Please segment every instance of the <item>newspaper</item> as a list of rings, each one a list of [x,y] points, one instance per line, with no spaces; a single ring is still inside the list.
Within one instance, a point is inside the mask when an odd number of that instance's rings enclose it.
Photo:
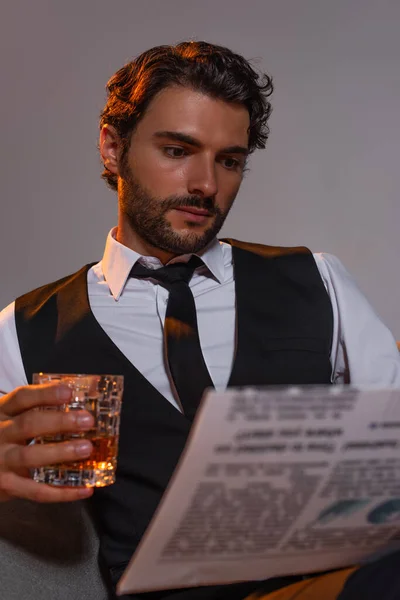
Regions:
[[[366,560],[375,552],[387,549],[400,535],[400,389],[353,388],[347,385],[297,388],[234,389],[223,393],[209,392],[203,400],[183,455],[157,511],[118,586],[118,594],[252,580],[263,580],[280,575],[305,574],[352,565]]]

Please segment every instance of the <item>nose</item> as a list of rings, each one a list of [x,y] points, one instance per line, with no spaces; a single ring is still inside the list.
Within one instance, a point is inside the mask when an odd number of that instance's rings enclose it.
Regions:
[[[197,195],[204,197],[215,197],[218,191],[218,186],[214,159],[204,158],[200,159],[192,167],[191,171],[189,174],[188,187],[188,191],[190,194]]]

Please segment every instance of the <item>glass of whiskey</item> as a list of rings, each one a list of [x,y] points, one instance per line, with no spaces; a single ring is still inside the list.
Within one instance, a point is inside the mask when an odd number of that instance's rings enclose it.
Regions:
[[[104,487],[114,483],[117,460],[120,417],[123,388],[123,376],[115,375],[57,374],[51,373],[38,373],[33,375],[33,384],[43,384],[56,381],[71,388],[72,396],[69,402],[58,406],[43,406],[37,410],[60,410],[68,412],[78,410],[85,410],[92,414],[95,420],[94,428],[81,433],[66,433],[37,437],[32,443],[43,444],[62,442],[82,438],[89,439],[94,447],[90,457],[82,460],[50,465],[31,470],[34,481],[59,486]]]

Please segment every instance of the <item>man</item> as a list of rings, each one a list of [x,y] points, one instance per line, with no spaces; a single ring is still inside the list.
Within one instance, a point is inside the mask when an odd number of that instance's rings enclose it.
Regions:
[[[244,59],[227,49],[202,42],[186,42],[173,47],[154,47],[118,71],[108,83],[108,99],[101,116],[100,153],[105,167],[103,177],[118,194],[118,226],[109,233],[102,262],[19,298],[2,312],[0,329],[3,354],[0,369],[0,389],[4,392],[0,446],[0,491],[3,499],[21,497],[44,502],[71,501],[92,496],[92,490],[57,489],[30,481],[29,468],[90,455],[90,442],[71,442],[45,446],[27,446],[27,441],[40,434],[88,429],[92,422],[89,414],[36,413],[35,406],[63,402],[69,391],[52,386],[26,387],[35,371],[124,374],[125,380],[117,484],[96,491],[92,498],[94,514],[100,529],[101,554],[116,584],[155,511],[184,446],[199,401],[205,388],[257,384],[296,384],[342,382],[400,384],[400,366],[395,343],[337,259],[324,255],[313,256],[306,248],[275,248],[232,241],[220,242],[215,239],[240,188],[248,156],[267,142],[272,82],[268,76],[260,77]],[[233,585],[155,593],[151,598],[243,598],[261,586],[257,581]],[[290,578],[265,582],[264,590],[272,590],[291,582]]]

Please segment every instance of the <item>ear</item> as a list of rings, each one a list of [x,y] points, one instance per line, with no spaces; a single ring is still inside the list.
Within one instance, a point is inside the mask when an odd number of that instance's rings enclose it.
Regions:
[[[104,165],[108,170],[114,174],[118,175],[118,159],[120,155],[121,147],[121,141],[116,130],[113,126],[107,124],[102,127],[100,132],[99,147],[101,157]]]

